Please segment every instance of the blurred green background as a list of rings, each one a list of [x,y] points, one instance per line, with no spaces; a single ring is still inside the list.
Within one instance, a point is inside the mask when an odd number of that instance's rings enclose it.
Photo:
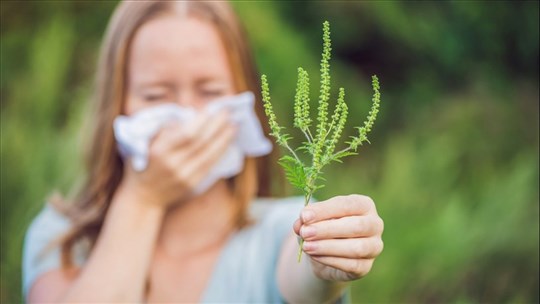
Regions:
[[[327,169],[327,186],[316,195],[321,199],[341,194],[360,193],[373,197],[385,222],[385,248],[368,277],[353,283],[353,302],[513,302],[526,303],[539,301],[539,76],[539,2],[388,2],[235,2],[235,6],[247,28],[261,71],[268,75],[278,117],[284,125],[291,125],[292,106],[297,66],[304,66],[310,73],[314,86],[318,80],[322,21],[330,20],[333,43],[332,76],[334,96],[339,86],[345,87],[350,111],[348,135],[352,135],[352,127],[361,123],[370,105],[370,75],[378,74],[382,89],[382,108],[371,138],[372,145],[362,147],[359,155]],[[0,300],[3,304],[21,302],[21,248],[26,227],[42,206],[48,194],[57,188],[67,195],[80,175],[81,127],[88,104],[99,44],[116,2],[96,1],[13,1],[1,3],[1,252]]]

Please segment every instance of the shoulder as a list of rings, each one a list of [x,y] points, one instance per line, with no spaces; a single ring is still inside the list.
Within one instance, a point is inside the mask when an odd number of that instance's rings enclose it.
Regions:
[[[71,221],[49,204],[45,205],[38,215],[33,219],[26,232],[24,242],[22,265],[23,292],[26,297],[30,288],[38,277],[49,271],[61,268],[61,257],[59,245],[60,238],[71,228]],[[76,257],[75,262],[80,260]]]
[[[25,245],[31,245],[28,241],[37,239],[41,239],[45,236],[50,236],[65,232],[69,229],[70,225],[69,219],[62,214],[49,204],[45,204],[43,208],[33,220],[29,226],[26,232]]]
[[[46,204],[36,217],[33,219],[26,232],[24,241],[23,262],[23,271],[31,269],[40,261],[51,255],[55,246],[52,246],[54,240],[56,240],[69,230],[71,224],[67,217],[63,215],[50,205]],[[51,248],[51,250],[46,249]]]

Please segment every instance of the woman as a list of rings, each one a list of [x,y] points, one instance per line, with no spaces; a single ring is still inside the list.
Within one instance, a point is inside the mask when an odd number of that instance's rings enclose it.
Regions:
[[[247,156],[241,172],[232,178],[220,179],[204,192],[194,195],[194,190],[207,175],[236,136],[236,126],[230,122],[227,112],[200,115],[186,124],[170,124],[162,128],[150,143],[147,169],[138,172],[119,155],[113,131],[113,121],[119,115],[131,116],[140,111],[170,102],[199,109],[219,97],[231,96],[244,91],[258,92],[257,76],[244,34],[235,15],[227,4],[222,2],[121,2],[112,17],[102,49],[98,72],[94,131],[87,159],[87,180],[75,202],[63,214],[47,206],[29,228],[25,242],[24,271],[24,290],[28,302],[158,302],[329,302],[341,299],[349,281],[365,276],[382,250],[382,222],[370,198],[358,195],[341,196],[303,207],[302,199],[264,200],[254,197],[268,193],[268,165]],[[298,236],[305,239],[303,248],[307,258],[297,263]],[[256,102],[257,112],[261,114],[261,102]]]

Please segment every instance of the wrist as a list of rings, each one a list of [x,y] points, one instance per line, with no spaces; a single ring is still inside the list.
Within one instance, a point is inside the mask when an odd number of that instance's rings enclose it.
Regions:
[[[129,187],[125,184],[121,183],[114,195],[112,202],[113,205],[118,205],[122,209],[127,208],[134,211],[135,213],[139,213],[157,216],[158,217],[162,217],[165,212],[166,207],[162,204],[159,204],[156,199],[146,193],[142,193],[136,190],[139,187]]]

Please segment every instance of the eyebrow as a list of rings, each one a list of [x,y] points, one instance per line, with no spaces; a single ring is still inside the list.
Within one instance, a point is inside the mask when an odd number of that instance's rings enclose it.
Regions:
[[[217,77],[205,76],[207,77],[202,77],[196,80],[195,84],[198,85],[210,82],[215,82],[226,83],[227,81],[225,78],[221,77]]]
[[[133,89],[137,90],[137,91],[146,89],[150,87],[164,87],[168,89],[175,89],[176,85],[170,82],[162,81],[153,81],[149,82],[144,82],[133,86]]]

